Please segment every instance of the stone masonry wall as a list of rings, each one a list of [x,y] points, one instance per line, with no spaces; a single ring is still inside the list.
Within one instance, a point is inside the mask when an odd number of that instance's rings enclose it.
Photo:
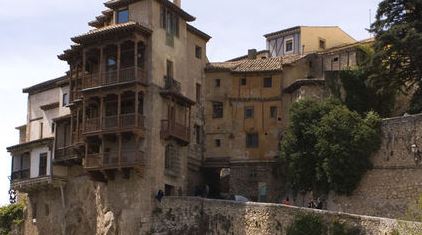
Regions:
[[[164,199],[160,205],[154,211],[154,222],[151,234],[169,234],[176,235],[181,234],[185,235],[196,234],[212,234],[261,235],[282,235],[286,234],[287,229],[297,215],[301,213],[313,213],[320,216],[323,222],[328,225],[337,222],[358,228],[362,234],[371,235],[389,235],[395,232],[408,235],[418,235],[422,234],[422,223],[401,221],[397,220],[324,211],[275,204],[241,203],[229,201],[210,200],[198,198],[169,197]]]

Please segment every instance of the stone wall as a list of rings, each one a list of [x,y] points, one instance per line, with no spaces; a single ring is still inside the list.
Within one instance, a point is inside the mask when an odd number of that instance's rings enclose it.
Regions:
[[[360,234],[375,235],[389,235],[399,231],[399,234],[414,235],[422,234],[422,223],[400,221],[398,220],[348,214],[294,207],[276,204],[242,203],[228,201],[210,200],[198,198],[174,197],[169,197],[164,199],[160,205],[154,211],[153,227],[150,234],[181,234],[185,235],[194,234],[228,234],[245,235],[250,234],[259,235],[269,234],[273,235],[286,234],[287,229],[294,219],[296,215],[303,213],[312,213],[321,217],[324,224],[329,225],[335,222],[342,223],[360,229]]]

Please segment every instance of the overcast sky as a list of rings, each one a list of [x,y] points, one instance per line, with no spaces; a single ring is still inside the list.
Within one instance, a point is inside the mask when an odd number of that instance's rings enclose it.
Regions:
[[[69,47],[71,37],[89,30],[87,23],[100,13],[104,8],[101,0],[45,0],[41,1],[27,0],[12,1],[6,0],[0,0],[0,55],[0,110],[2,110],[0,126],[0,205],[8,203],[8,195],[10,168],[10,157],[5,148],[18,143],[18,132],[13,128],[26,123],[26,95],[21,92],[22,88],[63,75],[67,68],[67,64],[58,60],[56,56]],[[285,1],[281,0],[182,0],[182,7],[198,19],[192,24],[213,37],[208,45],[208,57],[210,61],[220,61],[243,55],[249,48],[265,49],[265,41],[262,35],[271,32],[298,25],[338,25],[357,40],[364,39],[370,37],[366,30],[369,24],[369,11],[375,14],[379,0],[322,0],[318,1],[306,0]]]

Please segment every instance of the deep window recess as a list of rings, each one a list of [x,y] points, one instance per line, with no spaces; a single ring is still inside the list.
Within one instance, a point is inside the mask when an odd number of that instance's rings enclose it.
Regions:
[[[63,100],[62,101],[63,103],[63,107],[69,104],[69,94],[65,93],[63,95]]]
[[[215,79],[215,87],[220,87],[221,85],[221,80],[219,79]]]
[[[221,140],[219,139],[215,139],[215,147],[221,147]]]
[[[196,102],[199,103],[201,102],[201,89],[202,91],[201,86],[200,84],[196,84]]]
[[[285,46],[285,52],[292,52],[293,50],[293,39],[290,39],[286,41]]]
[[[201,59],[202,57],[202,48],[198,46],[195,46],[195,54],[196,58]]]
[[[272,86],[272,77],[266,77],[265,79],[264,77],[263,87],[266,88],[271,88]]]
[[[123,23],[125,23],[129,21],[129,11],[126,7],[125,9],[121,9],[117,11],[116,19],[116,23],[118,24]]]
[[[195,125],[195,132],[196,140],[196,144],[201,144],[202,142],[202,131],[201,126],[197,125]]]
[[[271,106],[270,109],[270,117],[273,118],[277,118],[278,114],[278,110],[276,106]]]
[[[43,176],[47,175],[47,153],[41,153],[39,156],[40,160],[39,158],[39,176]]]
[[[166,31],[166,44],[170,46],[174,46],[174,36],[179,37],[179,18],[177,14],[170,10],[164,7],[161,8],[160,19],[161,27],[165,29]]]
[[[320,39],[319,42],[319,48],[321,49],[325,49],[326,47],[326,41],[324,39]]]
[[[247,82],[246,78],[241,78],[240,83],[243,87],[244,86],[248,83]]]
[[[335,57],[334,59],[333,57],[333,62],[338,62],[339,61],[339,57]]]
[[[258,133],[247,133],[246,138],[246,147],[249,148],[258,148],[259,146],[259,137]]]
[[[246,119],[253,118],[254,116],[254,107],[250,106],[246,107],[245,106],[244,113],[244,118]]]
[[[213,102],[213,118],[223,118],[223,103],[221,102]]]

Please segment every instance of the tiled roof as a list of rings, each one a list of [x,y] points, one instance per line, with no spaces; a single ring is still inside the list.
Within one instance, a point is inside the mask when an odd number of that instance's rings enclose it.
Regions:
[[[67,76],[63,76],[58,78],[53,79],[37,84],[30,87],[26,88],[23,89],[23,93],[35,93],[40,92],[57,87],[58,86],[64,82],[67,82]]]
[[[261,58],[263,56],[268,57],[269,51],[267,50],[261,50],[256,52],[256,56],[257,58]],[[236,61],[243,60],[248,58],[248,55],[245,55],[238,57],[228,60],[227,62]]]
[[[232,71],[235,72],[239,73],[248,72],[271,72],[280,71],[282,70],[282,66],[283,60],[281,57],[274,57],[276,58],[258,59],[248,60],[244,60]]]
[[[135,22],[126,22],[128,23],[117,24],[104,27],[92,30],[87,33],[71,38],[72,41],[76,43],[83,43],[86,41],[94,40],[99,38],[100,37],[112,36],[116,34],[117,33],[127,32],[131,32],[135,30],[149,34],[153,31],[147,27]]]
[[[212,37],[198,29],[193,26],[189,24],[187,24],[187,30],[192,33],[202,38],[207,41],[209,41],[211,38]]]
[[[241,60],[224,62],[210,63],[207,65],[206,70],[208,72],[228,72],[239,73],[262,72],[278,72],[283,70],[283,65],[287,65],[295,62],[307,56],[305,55],[295,55],[293,56],[277,57],[261,59],[262,58],[254,59],[245,59]]]

